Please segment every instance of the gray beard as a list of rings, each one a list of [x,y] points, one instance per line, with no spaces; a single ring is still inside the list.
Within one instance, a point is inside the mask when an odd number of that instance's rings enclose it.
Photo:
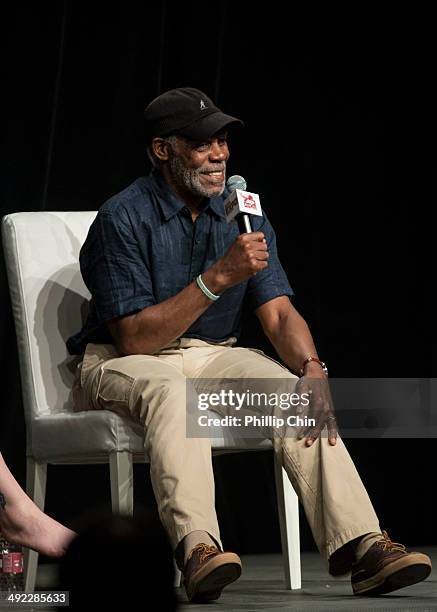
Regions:
[[[195,195],[202,197],[216,197],[222,195],[225,188],[225,179],[223,182],[221,190],[218,193],[216,190],[219,185],[209,188],[203,187],[200,181],[200,175],[207,169],[206,167],[197,169],[187,169],[178,157],[172,156],[169,162],[173,176],[188,190]],[[220,162],[220,168],[224,168],[225,178],[226,176],[226,162]],[[208,170],[213,170],[213,167],[208,167]]]

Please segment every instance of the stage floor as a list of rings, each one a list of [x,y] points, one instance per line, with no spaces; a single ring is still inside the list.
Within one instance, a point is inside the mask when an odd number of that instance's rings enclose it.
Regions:
[[[297,591],[286,591],[284,587],[282,560],[279,555],[252,555],[242,557],[243,573],[240,579],[223,591],[222,597],[213,604],[213,609],[218,612],[222,610],[228,612],[274,612],[292,610],[297,612],[321,610],[335,612],[342,610],[352,612],[359,610],[373,611],[378,610],[418,610],[425,612],[437,610],[437,547],[414,547],[410,550],[419,550],[429,555],[433,562],[433,570],[427,580],[407,588],[376,598],[366,598],[353,595],[349,578],[332,578],[327,572],[326,565],[317,553],[302,553],[302,589]],[[182,589],[180,595],[180,609],[184,612],[199,611],[199,605],[187,604]]]
[[[423,612],[437,611],[437,588],[436,569],[434,569],[427,580],[416,585],[376,598],[357,597],[353,595],[349,578],[334,579],[327,573],[326,566],[317,553],[302,553],[302,589],[297,591],[287,591],[284,587],[282,560],[281,555],[247,555],[242,557],[243,573],[240,579],[223,591],[221,598],[208,606],[209,610],[232,612],[245,612],[310,611],[328,611],[332,612],[365,610],[370,611],[379,610],[402,611],[419,610]],[[40,564],[38,571],[37,590],[48,590],[56,588],[58,569],[57,564]],[[178,589],[179,605],[178,609],[184,612],[206,610],[204,606],[187,602],[183,588]],[[437,569],[437,547],[410,547],[411,550],[419,550],[429,555],[433,562],[433,566]],[[148,588],[144,589],[145,600],[139,603],[138,610],[160,610],[159,606],[147,600]],[[36,608],[20,605],[19,609],[28,611]],[[39,612],[54,610],[54,608],[38,608]],[[0,606],[1,610],[18,609],[14,608]]]

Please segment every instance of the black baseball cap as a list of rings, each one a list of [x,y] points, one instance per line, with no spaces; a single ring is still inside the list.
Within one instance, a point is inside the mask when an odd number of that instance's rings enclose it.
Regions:
[[[146,107],[144,114],[146,123],[147,135],[150,140],[155,137],[163,137],[173,135],[180,135],[195,140],[201,140],[209,138],[229,124],[237,124],[244,125],[242,121],[221,111],[206,94],[197,89],[189,87],[171,89],[157,97]]]

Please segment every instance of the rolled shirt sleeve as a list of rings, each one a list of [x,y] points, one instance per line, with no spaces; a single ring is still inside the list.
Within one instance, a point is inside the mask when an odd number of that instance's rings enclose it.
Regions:
[[[268,266],[249,279],[247,287],[247,292],[246,296],[248,301],[249,307],[254,310],[263,304],[277,297],[284,295],[293,296],[294,293],[290,285],[286,274],[280,262],[277,251],[276,236],[272,226],[264,211],[262,217],[254,217],[252,223],[253,227],[253,231],[259,231],[263,232],[267,243],[269,255]]]

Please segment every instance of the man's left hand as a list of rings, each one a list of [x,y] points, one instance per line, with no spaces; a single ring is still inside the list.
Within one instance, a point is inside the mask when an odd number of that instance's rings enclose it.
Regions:
[[[328,432],[329,443],[334,446],[337,441],[338,431],[331,394],[327,377],[324,373],[315,370],[305,374],[297,383],[295,391],[302,397],[302,394],[308,394],[309,402],[306,406],[302,404],[297,407],[297,416],[305,416],[315,420],[315,426],[310,427],[306,426],[296,428],[298,440],[306,438],[305,445],[310,447],[320,435],[326,424]]]

